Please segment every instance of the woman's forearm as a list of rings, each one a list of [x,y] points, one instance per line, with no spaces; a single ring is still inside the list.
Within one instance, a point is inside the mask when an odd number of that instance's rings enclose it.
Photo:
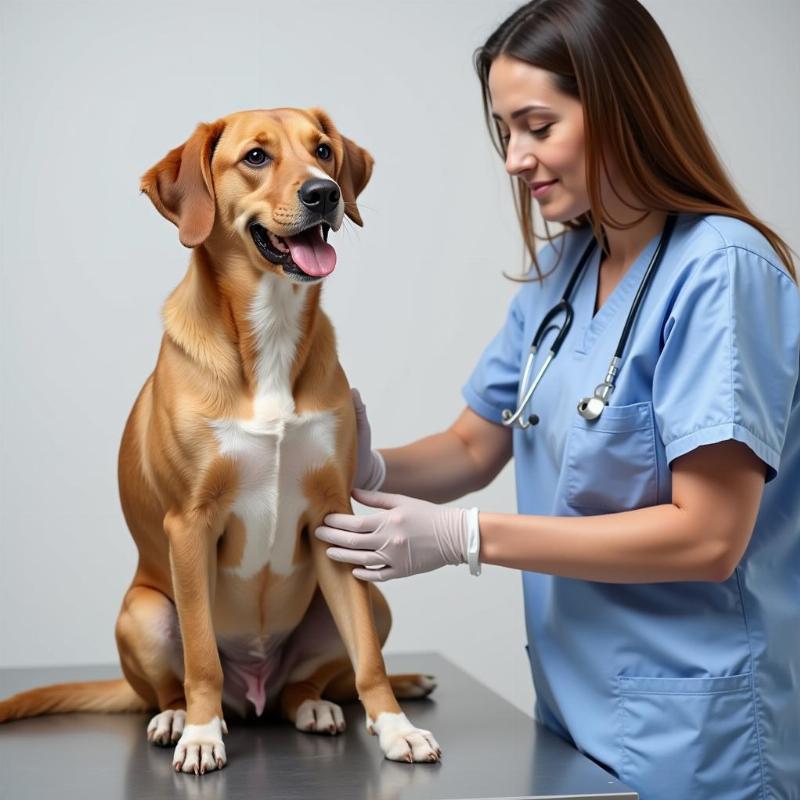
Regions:
[[[622,583],[723,580],[733,571],[725,538],[700,529],[695,517],[676,505],[663,504],[630,511],[593,516],[557,517],[492,513],[481,513],[479,519],[481,538],[480,561],[486,563],[592,581]]]
[[[480,488],[487,482],[483,466],[477,461],[464,441],[450,429],[421,439],[403,447],[379,449],[386,463],[386,477],[381,487],[382,491],[407,495],[439,503],[452,501]]]

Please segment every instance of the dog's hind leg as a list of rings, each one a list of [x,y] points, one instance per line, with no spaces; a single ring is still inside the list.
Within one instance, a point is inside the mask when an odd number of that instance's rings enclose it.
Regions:
[[[355,685],[355,675],[345,646],[322,594],[318,588],[302,621],[287,644],[287,658],[289,669],[286,683],[281,691],[280,702],[281,713],[301,731],[335,734],[344,730],[344,718],[338,703],[358,701]],[[369,588],[376,632],[381,646],[386,642],[391,626],[391,615],[388,605],[377,587],[370,583]]]
[[[306,732],[336,734],[345,730],[345,721],[340,705],[321,697],[326,685],[336,676],[351,668],[346,654],[344,657],[324,662],[315,667],[310,675],[302,680],[291,680],[281,691],[280,702],[282,715],[293,723],[297,729]]]
[[[152,587],[134,583],[126,594],[117,620],[115,632],[123,673],[136,692],[160,710],[152,719],[147,728],[147,739],[153,743],[161,745],[174,744],[180,737],[185,725],[186,707],[183,684],[183,669],[180,634],[175,606],[167,596]]]
[[[327,685],[338,676],[352,670],[346,649],[319,588],[318,587],[303,618],[287,643],[285,659],[287,666],[286,682],[280,692],[280,709],[282,716],[292,722],[298,730],[306,732],[336,734],[345,729],[344,718],[340,706],[321,697]]]

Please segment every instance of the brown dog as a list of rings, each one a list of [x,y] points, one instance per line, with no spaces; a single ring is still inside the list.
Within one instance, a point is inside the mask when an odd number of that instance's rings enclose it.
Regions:
[[[344,215],[362,225],[355,199],[371,177],[372,156],[339,133],[323,110],[278,109],[237,113],[204,125],[145,174],[141,185],[161,214],[178,226],[181,243],[193,250],[188,272],[163,306],[165,332],[156,366],[138,396],[123,435],[118,463],[122,509],[139,552],[139,564],[117,620],[116,637],[125,680],[48,687],[24,692],[0,704],[0,720],[62,711],[159,709],[147,728],[150,741],[175,746],[175,770],[203,772],[225,765],[223,709],[246,717],[277,710],[303,731],[337,733],[345,728],[339,703],[359,697],[387,759],[436,762],[442,752],[430,732],[412,727],[395,698],[425,696],[434,686],[425,675],[387,676],[381,653],[391,622],[388,606],[376,586],[354,579],[349,565],[331,561],[312,532],[329,512],[352,513],[349,493],[355,466],[355,418],[347,380],[337,358],[333,328],[319,304],[322,279],[334,269],[335,253],[327,241],[328,230],[340,228]]]

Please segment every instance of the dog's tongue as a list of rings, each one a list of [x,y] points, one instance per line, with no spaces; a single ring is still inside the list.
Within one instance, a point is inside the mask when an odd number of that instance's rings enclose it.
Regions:
[[[332,272],[336,263],[336,254],[334,248],[323,240],[320,226],[316,226],[295,236],[284,238],[290,250],[291,258],[304,272],[315,277],[325,276]]]

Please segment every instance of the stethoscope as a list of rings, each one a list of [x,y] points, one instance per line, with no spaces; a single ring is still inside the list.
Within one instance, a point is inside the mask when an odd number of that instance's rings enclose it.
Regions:
[[[517,411],[513,412],[507,408],[502,414],[503,424],[509,426],[517,424],[522,430],[539,423],[539,415],[532,414],[523,420],[522,415],[547,368],[558,352],[571,327],[573,316],[573,310],[570,300],[574,289],[583,274],[586,265],[596,246],[596,239],[592,237],[570,279],[559,303],[547,312],[533,337],[518,395]],[[596,386],[593,396],[581,399],[577,405],[578,414],[586,420],[594,420],[601,415],[613,390],[621,358],[630,332],[642,302],[666,249],[677,219],[676,214],[669,214],[663,232],[640,284],[627,318],[613,358],[603,382]],[[535,356],[545,334],[553,327],[559,330],[545,361],[530,387],[526,388]],[[561,327],[550,322],[562,311],[565,316]]]

